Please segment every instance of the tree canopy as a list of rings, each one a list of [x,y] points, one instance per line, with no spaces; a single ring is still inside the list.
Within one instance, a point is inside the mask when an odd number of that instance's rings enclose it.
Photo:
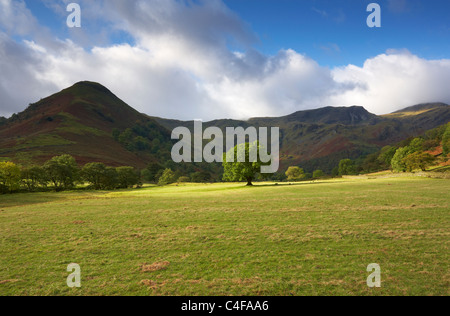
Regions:
[[[289,181],[299,181],[306,177],[303,169],[299,167],[295,166],[290,166],[292,167],[289,167],[286,173],[287,179]]]
[[[54,185],[56,190],[59,191],[63,189],[67,190],[74,187],[75,181],[79,180],[79,171],[78,166],[75,160],[72,156],[68,155],[63,155],[61,156],[57,156],[46,162],[43,167],[45,172],[50,180]]]
[[[18,166],[11,162],[0,162],[0,193],[5,193],[9,191],[10,193],[20,188],[21,171]]]
[[[258,174],[261,174],[261,167],[263,164],[260,160],[258,154],[260,150],[260,147],[258,142],[251,143],[253,144],[247,143],[239,144],[229,151],[228,153],[224,154],[223,163],[224,172],[223,177],[223,181],[235,182],[246,181],[248,186],[252,185]],[[253,162],[251,153],[253,153],[256,152],[256,158]],[[226,157],[234,157],[234,162],[231,162],[231,158],[229,163]]]

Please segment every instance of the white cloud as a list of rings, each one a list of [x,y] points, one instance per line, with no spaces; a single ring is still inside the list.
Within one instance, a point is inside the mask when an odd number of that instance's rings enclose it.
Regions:
[[[406,51],[399,51],[389,54],[383,54],[366,61],[363,67],[349,66],[338,68],[333,71],[333,77],[338,82],[355,84],[355,89],[347,90],[329,99],[330,103],[335,105],[340,103],[344,105],[356,104],[365,106],[368,110],[378,114],[388,113],[409,106],[421,103],[439,101],[450,103],[450,90],[446,88],[450,79],[450,60],[428,60],[422,59]]]
[[[436,101],[450,102],[450,90],[446,86],[450,78],[450,60],[424,60],[406,51],[392,51],[367,60],[363,67],[350,65],[333,69],[321,66],[313,60],[293,50],[283,50],[274,56],[266,56],[251,48],[258,39],[247,26],[219,0],[187,2],[173,0],[133,1],[110,0],[106,1],[82,1],[83,16],[93,16],[112,28],[112,32],[119,30],[129,33],[135,40],[136,44],[106,45],[85,49],[77,40],[56,40],[48,36],[33,36],[34,30],[25,27],[24,35],[32,35],[34,41],[15,42],[9,33],[0,33],[0,116],[24,109],[30,103],[82,80],[96,81],[105,85],[126,102],[140,111],[152,115],[182,119],[248,118],[253,116],[284,115],[300,110],[329,106],[343,106],[360,105],[377,114],[388,113],[417,103]],[[19,5],[13,16],[30,15],[26,7]],[[11,0],[0,0],[0,6],[8,4]],[[87,26],[82,32],[91,32]]]

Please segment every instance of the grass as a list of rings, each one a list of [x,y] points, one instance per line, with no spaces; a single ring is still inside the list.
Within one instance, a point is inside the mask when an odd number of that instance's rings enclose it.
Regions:
[[[426,109],[418,111],[410,111],[394,113],[383,115],[382,115],[383,117],[394,118],[398,118],[414,116],[418,116],[418,115],[426,113],[434,109],[430,108],[430,109]]]
[[[50,134],[40,134],[34,137],[25,139],[21,139],[18,143],[13,149],[18,150],[37,148],[47,146],[61,146],[75,144],[74,142],[65,139],[58,135]]]
[[[0,197],[0,295],[303,295],[449,295],[449,240],[450,228],[449,180],[412,178],[360,180],[346,179],[294,185],[260,185],[248,188],[241,184],[185,185],[113,192],[77,192],[22,194]],[[70,262],[81,265],[81,289],[71,289],[66,286],[67,266]],[[371,262],[381,265],[382,288],[368,289],[366,268]]]
[[[69,113],[62,112],[57,115],[65,120],[61,127],[58,128],[57,131],[62,132],[69,133],[77,135],[85,135],[106,136],[110,135],[105,132],[100,130],[92,127],[89,127],[83,124],[75,117]]]

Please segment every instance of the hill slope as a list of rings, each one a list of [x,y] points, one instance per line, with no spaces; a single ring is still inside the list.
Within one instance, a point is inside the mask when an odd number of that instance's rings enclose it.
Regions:
[[[31,105],[22,113],[15,115],[0,127],[0,156],[13,158],[37,163],[41,163],[54,155],[68,153],[74,156],[80,164],[93,161],[101,161],[113,166],[128,165],[143,167],[150,161],[156,159],[147,153],[135,153],[128,150],[113,138],[112,133],[114,129],[123,130],[130,128],[138,124],[146,124],[151,123],[156,135],[161,135],[167,142],[170,137],[169,132],[155,122],[135,110],[116,97],[111,91],[99,84],[91,82],[80,82],[71,87]]]
[[[407,138],[420,135],[426,131],[446,123],[450,121],[450,106],[442,103],[418,105],[386,116],[378,116],[370,113],[363,108],[358,106],[334,108],[328,107],[315,110],[301,111],[284,117],[264,118],[253,118],[247,121],[225,120],[218,120],[204,123],[204,127],[215,126],[219,127],[224,131],[226,127],[234,127],[241,126],[245,128],[250,126],[261,127],[280,127],[281,135],[281,167],[285,168],[292,165],[300,165],[309,171],[320,169],[329,172],[338,164],[341,159],[350,158],[354,159],[377,151],[384,146],[397,143]],[[154,118],[159,123],[168,129],[172,129],[178,126],[185,126],[192,130],[194,122],[186,122]]]

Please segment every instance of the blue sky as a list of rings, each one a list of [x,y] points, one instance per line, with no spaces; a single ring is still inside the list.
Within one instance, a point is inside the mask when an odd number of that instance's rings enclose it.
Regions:
[[[273,116],[286,115],[296,111],[329,106],[345,106],[360,105],[377,114],[389,113],[411,105],[428,102],[450,102],[450,18],[450,2],[446,0],[381,0],[377,1],[355,0],[78,0],[82,11],[82,28],[68,28],[66,6],[73,0],[0,0],[0,115],[8,116],[24,109],[26,105],[83,80],[96,81],[106,86],[134,108],[151,115],[180,119],[248,118],[258,116]],[[375,2],[381,6],[382,28],[369,28],[366,23],[368,15],[367,4]]]
[[[407,49],[413,53],[425,58],[432,59],[446,58],[450,56],[450,1],[446,0],[418,1],[414,0],[402,1],[332,0],[281,0],[277,1],[267,0],[225,0],[226,4],[240,15],[244,20],[248,22],[261,39],[259,46],[261,50],[269,54],[273,54],[281,48],[291,48],[297,51],[305,53],[324,65],[334,66],[352,63],[360,65],[368,58],[384,53],[388,49]],[[371,13],[366,13],[367,5],[373,2],[380,4],[382,11],[382,28],[367,28],[366,23],[367,16]]]

